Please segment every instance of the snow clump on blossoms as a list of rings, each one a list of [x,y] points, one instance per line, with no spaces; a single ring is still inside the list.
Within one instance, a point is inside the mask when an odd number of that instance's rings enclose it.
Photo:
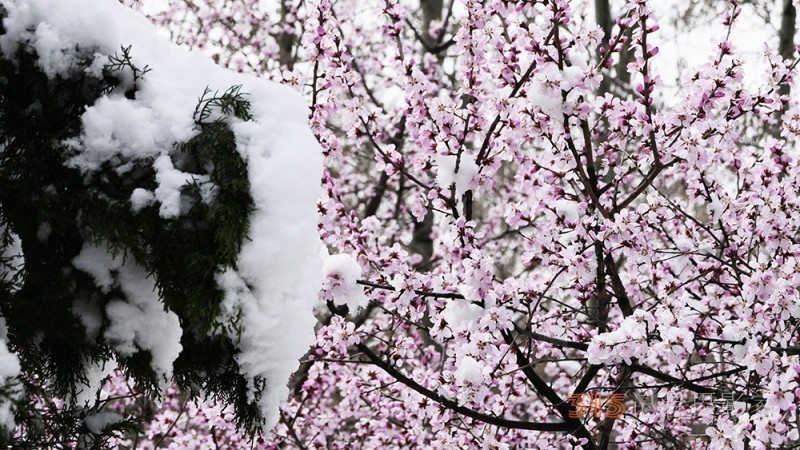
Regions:
[[[323,287],[323,291],[328,293],[332,298],[334,304],[341,305],[347,305],[350,310],[354,312],[359,309],[366,307],[368,300],[364,292],[364,288],[356,283],[361,276],[361,268],[358,264],[350,255],[344,254],[330,255],[324,260],[323,271],[324,278]]]
[[[469,189],[474,177],[478,174],[479,168],[473,157],[466,154],[461,154],[460,156],[452,155],[437,155],[437,161],[438,169],[436,181],[440,188],[448,190],[454,185],[456,194],[459,197]]]
[[[641,310],[637,310],[633,315],[624,319],[616,330],[598,335],[591,340],[587,352],[587,356],[590,364],[612,364],[623,360],[629,365],[634,358],[640,358],[646,355],[648,350],[647,333],[648,319],[652,320],[652,316]]]

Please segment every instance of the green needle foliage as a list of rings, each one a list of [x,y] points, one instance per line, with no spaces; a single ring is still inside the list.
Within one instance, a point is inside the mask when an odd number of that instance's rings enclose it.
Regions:
[[[113,357],[142,392],[157,396],[160,379],[151,367],[151,355],[143,349],[128,357],[117,353],[102,337],[110,322],[105,317],[100,332],[91,337],[72,309],[77,299],[103,312],[110,301],[126,297],[118,287],[104,293],[89,275],[75,268],[72,262],[87,242],[105,246],[117,256],[133,260],[150,274],[166,307],[181,319],[183,351],[174,365],[174,382],[195,395],[204,392],[234,406],[241,426],[257,429],[262,418],[258,408],[247,400],[247,383],[236,362],[238,334],[217,322],[223,297],[214,275],[227,268],[235,268],[237,256],[248,234],[249,217],[253,209],[246,161],[240,156],[229,124],[231,120],[251,121],[250,104],[237,85],[220,94],[207,89],[201,96],[194,114],[197,134],[186,142],[177,144],[170,156],[176,169],[198,176],[181,190],[181,214],[173,219],[161,218],[157,202],[134,212],[129,201],[135,188],[153,190],[158,186],[152,160],[118,158],[87,175],[65,164],[76,152],[63,142],[81,134],[81,114],[101,97],[116,91],[133,100],[149,69],[136,67],[130,46],[111,56],[100,78],[86,71],[95,49],[81,49],[85,57],[68,76],[48,78],[38,66],[36,53],[21,46],[13,60],[0,58],[0,248],[0,310],[8,326],[8,345],[20,358],[27,396],[17,404],[17,419],[23,434],[7,442],[17,448],[32,448],[89,431],[81,423],[85,410],[69,403],[84,380],[87,366]],[[36,407],[36,398],[68,399],[62,410],[64,417],[44,417],[52,411]],[[21,239],[24,262],[18,271],[12,271],[14,255],[6,254],[12,243],[12,232]],[[117,170],[124,163],[130,167],[125,172]]]

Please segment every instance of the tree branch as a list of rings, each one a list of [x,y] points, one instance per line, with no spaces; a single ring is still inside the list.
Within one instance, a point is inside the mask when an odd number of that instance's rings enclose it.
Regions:
[[[454,401],[446,398],[439,394],[426,388],[403,374],[391,364],[385,361],[377,355],[366,345],[360,343],[355,346],[374,364],[401,383],[422,395],[460,414],[488,424],[506,428],[553,432],[571,432],[574,428],[573,424],[567,422],[559,423],[545,423],[511,420],[485,414],[460,405]]]

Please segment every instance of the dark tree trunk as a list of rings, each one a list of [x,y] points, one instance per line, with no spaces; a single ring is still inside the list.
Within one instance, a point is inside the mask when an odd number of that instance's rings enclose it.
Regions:
[[[608,0],[594,0],[596,21],[603,31],[604,35],[599,48],[604,48],[608,50],[609,42],[613,26],[613,21],[610,6]],[[600,96],[609,91],[610,83],[608,79],[604,77],[598,90]],[[601,57],[598,49],[598,61]]]

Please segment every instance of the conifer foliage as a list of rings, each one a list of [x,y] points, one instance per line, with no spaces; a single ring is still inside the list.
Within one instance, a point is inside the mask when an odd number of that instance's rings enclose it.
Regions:
[[[260,275],[239,262],[245,243],[269,243],[268,230],[251,231],[251,222],[282,206],[261,198],[257,207],[253,189],[272,192],[268,180],[251,181],[250,161],[260,164],[282,154],[278,143],[265,150],[249,144],[268,123],[269,112],[256,117],[249,93],[239,84],[196,91],[195,107],[175,116],[192,120],[168,125],[168,137],[149,129],[160,124],[151,111],[157,100],[139,101],[150,77],[160,69],[139,63],[136,46],[120,46],[114,54],[106,51],[113,43],[83,39],[65,40],[73,30],[33,19],[19,31],[27,7],[40,12],[57,3],[13,1],[0,5],[3,25],[0,35],[0,251],[0,304],[9,364],[0,357],[0,381],[7,382],[0,403],[0,420],[6,442],[20,448],[102,446],[105,435],[136,425],[132,418],[104,412],[97,390],[108,373],[118,366],[146,398],[156,398],[172,382],[194,397],[201,394],[234,405],[238,424],[254,430],[271,421],[270,389],[285,389],[287,379],[269,379],[273,372],[241,368],[239,359],[248,355],[245,324],[275,317],[254,317],[237,295],[262,305],[271,300],[259,286]],[[319,182],[310,157],[296,182],[310,181],[307,194],[309,258],[320,259],[313,202]],[[309,291],[319,290],[318,274],[303,260]],[[102,8],[120,14],[120,24],[131,27],[124,7],[108,2]],[[211,86],[236,77],[219,69],[209,77]],[[292,152],[317,153],[312,137]],[[271,292],[283,302],[305,300],[301,295]],[[197,82],[181,88],[176,80],[176,91],[188,92]],[[98,2],[73,1],[72,9]],[[301,355],[288,355],[289,366]],[[303,306],[312,321],[311,308]],[[299,167],[285,167],[290,174]]]

